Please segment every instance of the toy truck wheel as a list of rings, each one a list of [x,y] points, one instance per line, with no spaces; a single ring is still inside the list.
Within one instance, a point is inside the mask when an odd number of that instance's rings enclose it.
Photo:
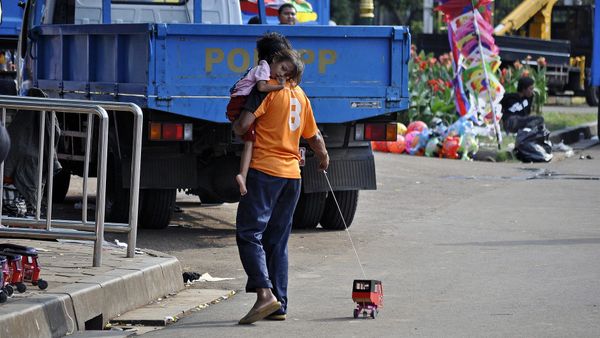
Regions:
[[[0,303],[3,303],[7,301],[8,297],[6,294],[7,293],[1,292],[0,293]]]
[[[26,285],[23,283],[17,283],[16,286],[18,292],[20,293],[24,293],[27,289]]]
[[[327,196],[327,192],[319,192],[315,193],[301,193],[299,200],[294,213],[293,222],[293,229],[314,229],[318,224],[324,209]]]
[[[336,191],[334,192],[345,221],[347,227],[350,227],[354,217],[357,208],[359,191],[357,190],[351,190],[347,191]],[[320,222],[323,228],[331,230],[344,230],[345,228],[344,223],[337,208],[333,195],[329,195],[326,201],[325,206]]]
[[[8,297],[12,297],[12,296],[14,293],[14,288],[10,285],[6,285],[4,288],[4,290],[6,294]]]
[[[37,281],[37,285],[40,290],[45,290],[48,286],[48,282],[44,280],[41,279]]]

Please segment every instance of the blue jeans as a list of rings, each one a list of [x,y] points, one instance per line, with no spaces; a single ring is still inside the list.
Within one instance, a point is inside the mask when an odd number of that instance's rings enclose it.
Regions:
[[[256,288],[271,288],[275,296],[282,304],[284,314],[287,308],[288,260],[288,241],[291,230],[293,215],[300,193],[301,180],[275,177],[250,168],[246,183],[248,193],[242,197],[238,206],[236,222],[236,239],[242,264],[248,277],[246,292],[256,292]]]

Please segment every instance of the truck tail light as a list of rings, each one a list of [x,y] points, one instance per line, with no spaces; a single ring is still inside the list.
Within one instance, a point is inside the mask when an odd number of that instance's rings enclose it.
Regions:
[[[191,141],[193,138],[193,125],[190,123],[171,123],[153,122],[149,122],[149,139],[153,141]]]
[[[355,125],[355,140],[360,141],[395,141],[397,136],[397,123],[394,122],[390,123],[378,122],[373,123],[360,123]]]

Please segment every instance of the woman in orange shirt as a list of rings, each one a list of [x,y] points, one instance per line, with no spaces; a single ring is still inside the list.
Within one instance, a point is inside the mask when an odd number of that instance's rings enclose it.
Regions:
[[[249,324],[264,318],[284,320],[287,312],[288,256],[287,245],[291,229],[294,210],[299,197],[301,180],[299,164],[300,159],[299,150],[300,137],[305,138],[319,160],[319,169],[326,170],[329,164],[329,158],[324,141],[317,127],[309,100],[301,88],[288,82],[282,90],[269,93],[255,112],[244,111],[239,119],[234,122],[233,128],[237,135],[243,135],[255,121],[256,139],[247,179],[248,193],[242,197],[238,206],[236,222],[236,239],[242,264],[248,277],[246,292],[257,292],[257,300],[246,316],[240,320],[239,324]],[[304,67],[298,53],[292,50],[288,50],[298,71],[299,79]]]

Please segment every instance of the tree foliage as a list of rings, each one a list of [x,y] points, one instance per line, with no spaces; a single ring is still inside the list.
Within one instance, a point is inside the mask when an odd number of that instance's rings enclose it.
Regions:
[[[331,15],[331,19],[340,25],[350,25],[355,24],[354,18],[358,15],[358,2],[351,0],[331,0],[330,7]]]

